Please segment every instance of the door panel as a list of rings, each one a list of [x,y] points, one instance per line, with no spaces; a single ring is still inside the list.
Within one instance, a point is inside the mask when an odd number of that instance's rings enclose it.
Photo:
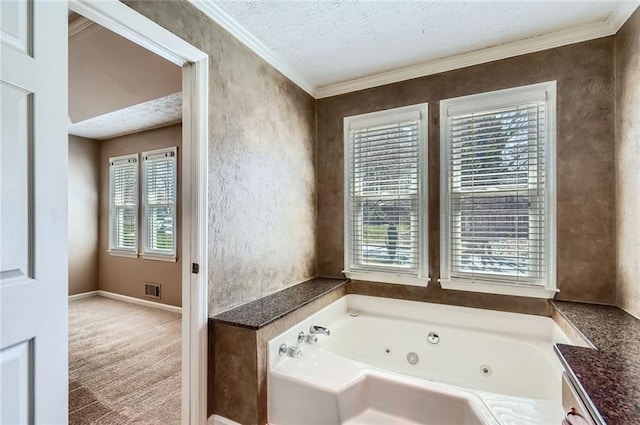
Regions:
[[[20,52],[29,55],[31,54],[32,26],[32,0],[27,1],[3,1],[0,7],[0,29],[1,39],[3,43],[14,48]]]
[[[0,412],[0,424],[65,424],[68,420],[67,296],[68,292],[67,223],[68,146],[67,123],[67,1],[0,0],[0,218]]]
[[[2,384],[0,388],[0,398],[3,402],[0,414],[0,423],[5,424],[28,424],[33,422],[31,415],[33,411],[32,406],[33,383],[31,366],[33,355],[32,351],[33,347],[32,340],[28,340],[0,350],[0,374],[2,377]]]
[[[32,270],[32,249],[33,245],[32,208],[32,146],[30,132],[31,123],[30,92],[0,82],[1,107],[0,112],[2,126],[0,144],[0,194],[3,204],[0,208],[0,286],[12,283],[33,277]]]

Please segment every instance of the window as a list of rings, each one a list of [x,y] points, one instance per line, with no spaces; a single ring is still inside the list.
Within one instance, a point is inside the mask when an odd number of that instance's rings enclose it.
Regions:
[[[556,288],[555,251],[555,163],[556,159],[555,132],[556,82],[548,82],[534,85],[441,101],[441,283],[444,288],[494,293],[552,298]]]
[[[137,230],[138,206],[138,154],[109,158],[110,204],[110,236],[109,251],[115,254],[137,256],[138,235]]]
[[[427,213],[426,158],[426,130],[427,104],[411,106],[344,118],[345,147],[345,274],[350,278],[395,283],[427,285],[427,256],[426,217]]]
[[[142,153],[143,176],[142,196],[143,256],[150,256],[176,258],[176,219],[177,197],[177,164],[176,157],[177,149],[174,147]]]

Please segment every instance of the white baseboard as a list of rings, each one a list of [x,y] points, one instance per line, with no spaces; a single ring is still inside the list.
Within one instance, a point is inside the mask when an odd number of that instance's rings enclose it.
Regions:
[[[107,291],[102,290],[98,290],[98,295],[103,297],[147,307],[155,308],[175,313],[182,314],[182,308],[165,304],[155,302],[132,297],[119,294]]]
[[[240,425],[240,424],[224,417],[217,415],[213,415],[208,418],[207,425]]]
[[[99,291],[95,290],[89,292],[81,293],[73,295],[69,295],[68,300],[71,301],[87,298],[91,297],[98,296],[98,292]]]
[[[92,297],[95,296],[99,296],[111,299],[130,303],[142,306],[159,309],[179,314],[182,314],[182,308],[170,305],[160,303],[127,296],[103,290],[93,291],[69,296],[69,301]]]

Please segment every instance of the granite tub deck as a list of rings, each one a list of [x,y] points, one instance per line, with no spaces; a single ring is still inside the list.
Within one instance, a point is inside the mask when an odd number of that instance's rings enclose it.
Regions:
[[[306,305],[328,293],[346,284],[349,280],[343,279],[315,278],[294,286],[224,312],[212,317],[215,322],[257,330]]]
[[[266,425],[267,415],[267,342],[310,315],[347,294],[347,279],[315,278],[219,314],[209,319],[209,364],[214,366],[209,368],[208,415],[217,414],[244,425]]]
[[[555,308],[568,320],[594,345],[595,349],[557,344],[555,349],[569,373],[571,379],[583,398],[587,406],[596,419],[608,425],[623,425],[640,424],[640,321],[616,306],[610,306],[554,301]]]

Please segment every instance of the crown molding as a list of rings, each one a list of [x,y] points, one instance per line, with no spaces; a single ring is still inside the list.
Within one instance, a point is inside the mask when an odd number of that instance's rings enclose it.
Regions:
[[[233,17],[221,6],[212,0],[188,0],[192,5],[202,12],[219,25],[253,52],[267,62],[286,77],[306,92],[312,96],[315,96],[315,87],[311,84],[301,75],[297,72],[293,66],[284,60],[276,53],[269,48]]]
[[[618,2],[616,7],[609,16],[606,20],[613,34],[617,33],[624,24],[631,16],[638,7],[640,5],[640,1],[636,0],[631,1],[626,1]]]
[[[637,8],[640,1],[619,1],[607,19],[569,29],[541,35],[458,55],[407,66],[355,79],[319,87],[315,87],[296,71],[294,67],[269,48],[213,0],[187,0],[194,6],[227,31],[252,51],[313,97],[319,99],[444,72],[568,45],[608,36],[615,35]]]
[[[70,38],[76,35],[81,31],[90,26],[94,24],[93,22],[82,16],[78,17],[68,24],[68,37]]]
[[[632,7],[628,7],[629,4],[621,3],[622,7],[616,8],[616,13],[612,13],[607,20],[600,21],[570,29],[542,35],[522,40],[449,57],[408,66],[368,76],[317,88],[315,97],[319,99],[416,78],[518,56],[599,38],[614,35],[639,5],[631,2]]]
[[[86,18],[82,16],[79,17],[68,24],[68,34],[69,46],[72,47],[77,45],[97,33],[98,33],[105,29]]]

